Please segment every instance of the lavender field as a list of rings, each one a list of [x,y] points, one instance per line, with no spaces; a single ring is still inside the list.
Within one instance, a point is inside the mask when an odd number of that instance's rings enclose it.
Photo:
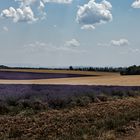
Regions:
[[[19,85],[2,85],[1,83],[0,88],[0,99],[7,98],[5,97],[22,98],[28,96],[34,97],[35,96],[39,97],[43,96],[43,97],[57,98],[68,98],[74,96],[89,95],[89,94],[97,96],[96,95],[104,94],[112,96],[119,96],[119,93],[121,93],[124,95],[128,95],[126,94],[132,92],[136,91],[140,91],[140,86],[103,86],[99,86],[77,85]],[[45,99],[47,98],[43,98]]]
[[[103,133],[107,131],[113,130],[113,137],[116,137],[122,133],[120,132],[118,133],[117,129],[126,132],[125,130],[122,130],[123,127],[127,129],[125,125],[131,122],[135,120],[139,120],[139,113],[140,101],[138,96],[140,95],[140,86],[104,86],[72,85],[19,85],[21,84],[14,85],[4,84],[0,84],[0,134],[0,138],[5,139],[19,139],[22,137],[28,140],[30,134],[31,139],[35,137],[38,139],[53,139],[53,137],[63,139],[64,135],[67,139],[72,136],[70,132],[74,133],[74,138],[78,139],[80,133],[80,138],[85,132],[82,131],[81,135],[81,126],[83,125],[84,130],[94,137],[100,136],[100,133]],[[91,128],[92,124],[94,127],[94,132]],[[64,126],[64,131],[59,131]]]
[[[39,99],[45,101],[53,99],[68,99],[73,97],[86,96],[95,96],[95,97],[100,95],[113,96],[135,96],[136,94],[139,95],[140,93],[140,86],[128,86],[130,87],[124,86],[90,86],[84,85],[86,86],[78,85],[7,85],[1,84],[0,87],[0,100],[13,99],[18,99],[16,100],[25,99]]]
[[[31,72],[22,72],[6,71],[0,71],[0,79],[11,80],[25,80],[40,79],[45,79],[60,78],[67,78],[76,77],[80,77],[91,76],[89,75],[79,74],[75,74],[59,73],[41,73],[37,72],[39,73]]]

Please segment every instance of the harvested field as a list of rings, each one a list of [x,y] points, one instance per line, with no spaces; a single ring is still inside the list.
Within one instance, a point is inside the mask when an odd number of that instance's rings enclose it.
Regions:
[[[52,84],[59,85],[57,84],[66,85],[104,85],[111,86],[109,85],[120,86],[140,86],[140,75],[122,76],[118,73],[104,72],[95,72],[81,71],[77,71],[59,70],[38,70],[18,69],[13,69],[7,70],[1,70],[0,75],[0,84],[42,84],[40,85],[48,84]],[[9,78],[8,76],[3,76],[8,74],[3,74],[1,73],[5,73],[5,72],[9,74]]]

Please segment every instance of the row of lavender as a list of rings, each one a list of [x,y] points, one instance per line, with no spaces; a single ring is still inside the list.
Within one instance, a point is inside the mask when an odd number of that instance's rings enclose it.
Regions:
[[[9,113],[16,114],[21,112],[24,111],[30,110],[29,112],[39,111],[49,109],[58,109],[77,106],[85,106],[89,104],[89,103],[106,101],[118,98],[128,97],[133,96],[135,97],[140,95],[140,87],[133,87],[113,86],[94,86],[68,85],[0,85],[0,114],[5,114]]]
[[[61,73],[63,74],[59,73],[42,73],[26,72],[14,72],[10,71],[12,72],[6,71],[0,71],[0,79],[20,80],[24,80],[37,79],[44,79],[59,78],[66,78],[75,77],[79,77],[90,76],[90,75],[74,74],[69,74]]]
[[[80,96],[93,95],[95,96],[103,94],[110,96],[127,96],[128,94],[132,94],[132,95],[136,93],[137,92],[135,91],[140,92],[140,86],[96,86],[78,85],[15,85],[1,84],[0,87],[0,100],[3,100],[9,98],[15,98],[19,99],[30,98],[39,98],[44,100],[57,98],[67,98],[75,96]]]

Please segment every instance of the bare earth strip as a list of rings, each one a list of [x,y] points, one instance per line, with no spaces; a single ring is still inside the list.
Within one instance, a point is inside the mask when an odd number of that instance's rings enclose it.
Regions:
[[[58,84],[75,85],[105,85],[110,86],[108,85],[125,86],[140,86],[140,75],[128,76],[111,75],[109,76],[110,75],[107,75],[103,76],[96,76],[86,77],[70,78],[63,78],[51,79],[47,79],[31,80],[0,80],[0,84]]]

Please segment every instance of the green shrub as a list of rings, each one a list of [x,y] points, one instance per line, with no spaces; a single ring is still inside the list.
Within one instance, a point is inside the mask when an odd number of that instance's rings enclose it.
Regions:
[[[38,110],[39,111],[44,110],[48,108],[48,104],[46,103],[41,102],[43,101],[37,100],[32,102],[31,101],[31,106],[30,107],[34,110]]]
[[[8,107],[5,103],[1,102],[0,103],[0,115],[2,115],[6,114],[10,111]]]
[[[69,101],[65,99],[55,98],[57,99],[52,99],[48,101],[48,106],[51,108],[55,109],[59,109],[63,108],[68,107],[68,105]]]
[[[76,105],[79,106],[85,106],[92,102],[92,100],[87,96],[80,96],[82,97],[78,97],[76,100]]]
[[[30,104],[31,101],[30,101],[26,99],[22,100],[19,100],[18,102],[18,106],[22,109],[30,108],[31,105]]]
[[[9,98],[5,100],[7,101],[5,102],[9,105],[7,106],[17,106],[18,100],[19,99],[13,98]]]
[[[104,102],[108,101],[108,96],[103,94],[100,95],[99,96],[98,94],[97,99],[100,99],[98,100]]]

